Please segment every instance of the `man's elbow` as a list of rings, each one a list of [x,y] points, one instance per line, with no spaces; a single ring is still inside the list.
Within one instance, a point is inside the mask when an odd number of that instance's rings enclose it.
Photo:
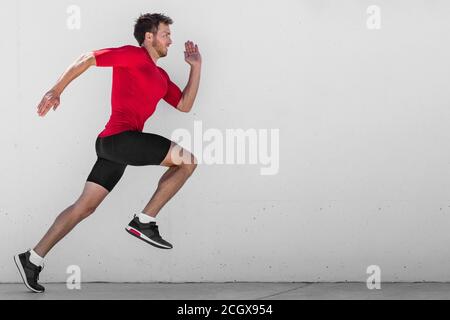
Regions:
[[[89,67],[94,66],[96,66],[96,60],[95,56],[93,52],[87,52],[82,55],[79,60],[84,64],[85,64]]]
[[[192,108],[187,108],[185,104],[182,99],[181,99],[177,106],[176,105],[176,109],[180,111],[181,112],[188,113],[191,109]]]

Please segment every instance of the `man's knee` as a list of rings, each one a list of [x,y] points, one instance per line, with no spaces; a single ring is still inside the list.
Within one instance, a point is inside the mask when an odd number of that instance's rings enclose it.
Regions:
[[[97,207],[87,203],[77,202],[73,205],[74,210],[74,214],[77,218],[78,220],[82,220],[86,218],[92,214],[96,211]]]
[[[190,175],[192,175],[196,169],[197,165],[198,164],[192,163],[194,164],[188,164],[186,165]]]
[[[182,165],[188,171],[190,175],[196,170],[198,162],[196,157],[192,154],[190,154],[190,155],[187,159],[187,161],[184,161]]]

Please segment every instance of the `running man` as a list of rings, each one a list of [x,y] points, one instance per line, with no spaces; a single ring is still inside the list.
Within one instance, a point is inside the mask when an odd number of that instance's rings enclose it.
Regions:
[[[61,212],[40,242],[31,250],[14,256],[14,261],[27,288],[34,292],[44,292],[44,287],[38,283],[39,274],[42,270],[44,258],[52,248],[80,222],[92,214],[119,181],[128,165],[136,166],[159,165],[168,168],[159,181],[156,191],[140,214],[135,216],[125,229],[129,234],[157,248],[171,249],[172,245],[161,237],[155,219],[162,208],[179,190],[196,169],[197,159],[189,152],[167,138],[155,134],[142,132],[145,122],[154,112],[158,103],[162,99],[181,112],[188,112],[192,109],[199,87],[202,59],[197,45],[190,41],[185,42],[185,60],[190,66],[190,73],[188,82],[183,92],[171,81],[167,73],[157,65],[158,59],[166,56],[170,45],[172,44],[170,26],[173,22],[171,18],[161,14],[144,14],[137,19],[134,29],[134,34],[139,46],[126,45],[121,47],[101,49],[84,54],[73,63],[63,74],[52,89],[46,93],[37,108],[38,115],[44,117],[50,109],[56,110],[60,103],[60,96],[68,84],[92,66],[105,67],[113,67],[113,77],[111,102],[112,106],[110,118],[104,129],[97,137],[95,147],[98,158],[88,177],[81,195],[74,203]]]

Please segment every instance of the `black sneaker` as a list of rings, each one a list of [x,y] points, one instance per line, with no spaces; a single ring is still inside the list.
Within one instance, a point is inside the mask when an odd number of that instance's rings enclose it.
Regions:
[[[159,234],[158,227],[155,222],[145,223],[141,223],[136,215],[134,218],[125,229],[128,233],[154,246],[158,248],[165,249],[171,249],[174,247],[170,243],[164,240]]]
[[[45,288],[41,285],[37,283],[39,277],[39,273],[44,269],[40,266],[37,266],[30,262],[29,257],[30,259],[30,251],[20,254],[14,256],[14,260],[17,267],[21,276],[26,287],[32,291],[37,293],[41,293],[45,291]]]

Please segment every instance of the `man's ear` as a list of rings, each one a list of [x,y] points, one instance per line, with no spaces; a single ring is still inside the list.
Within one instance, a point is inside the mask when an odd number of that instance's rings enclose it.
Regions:
[[[145,39],[146,39],[151,42],[153,41],[153,37],[154,37],[153,33],[149,32],[146,32],[145,35]]]

